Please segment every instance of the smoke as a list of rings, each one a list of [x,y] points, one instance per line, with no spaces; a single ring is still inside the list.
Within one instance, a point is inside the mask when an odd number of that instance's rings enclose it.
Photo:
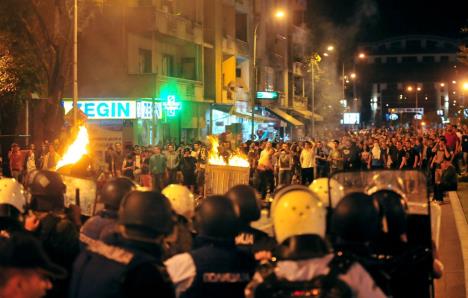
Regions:
[[[314,0],[310,1],[309,14],[310,19],[309,23],[309,27],[311,31],[311,42],[310,47],[322,56],[321,67],[323,74],[317,83],[316,103],[317,111],[326,117],[326,119],[333,119],[332,122],[338,124],[341,116],[342,109],[340,105],[340,100],[343,99],[342,90],[342,67],[344,62],[346,76],[352,72],[354,55],[356,46],[364,32],[376,24],[379,16],[379,10],[376,0],[361,0],[355,1],[347,0]],[[333,45],[336,49],[325,57],[324,53],[329,45]]]

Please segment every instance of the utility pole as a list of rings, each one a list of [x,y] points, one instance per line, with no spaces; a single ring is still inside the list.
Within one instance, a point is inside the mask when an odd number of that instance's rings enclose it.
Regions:
[[[78,42],[77,38],[78,34],[78,0],[74,0],[74,21],[73,44],[73,126],[76,127],[77,125],[78,107],[77,103],[78,99],[78,77],[77,72],[78,64],[77,66],[78,58]]]
[[[311,91],[312,111],[313,114],[312,117],[312,136],[315,137],[315,72],[314,67],[315,59],[315,55],[312,55],[311,60]]]

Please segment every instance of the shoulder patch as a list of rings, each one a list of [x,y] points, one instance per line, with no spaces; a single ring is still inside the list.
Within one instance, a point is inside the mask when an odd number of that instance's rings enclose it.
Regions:
[[[93,239],[81,233],[80,236],[80,241],[87,245],[87,250],[102,256],[110,260],[120,263],[124,265],[128,265],[134,257],[134,254],[124,249],[115,246],[109,245],[101,241]]]

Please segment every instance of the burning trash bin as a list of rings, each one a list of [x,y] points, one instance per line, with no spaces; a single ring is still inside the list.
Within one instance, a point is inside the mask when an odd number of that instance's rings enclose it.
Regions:
[[[211,148],[207,165],[205,171],[205,188],[204,197],[216,194],[224,194],[233,186],[240,184],[249,184],[250,166],[247,157],[237,152],[232,151],[232,150],[220,147],[219,141],[216,137],[210,136],[209,140],[211,144]]]

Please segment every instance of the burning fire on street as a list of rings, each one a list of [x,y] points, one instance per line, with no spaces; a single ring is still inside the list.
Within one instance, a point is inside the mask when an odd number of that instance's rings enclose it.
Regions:
[[[87,129],[85,126],[80,126],[76,139],[73,142],[68,148],[61,160],[57,163],[56,170],[57,170],[65,166],[77,163],[84,155],[88,153],[87,148],[89,144],[89,137]]]
[[[219,151],[219,139],[215,136],[209,136],[208,139],[211,145],[211,149],[209,153],[208,164],[215,165],[223,166],[244,167],[250,167],[248,159],[246,156],[238,152],[233,152],[227,156],[223,156]]]

